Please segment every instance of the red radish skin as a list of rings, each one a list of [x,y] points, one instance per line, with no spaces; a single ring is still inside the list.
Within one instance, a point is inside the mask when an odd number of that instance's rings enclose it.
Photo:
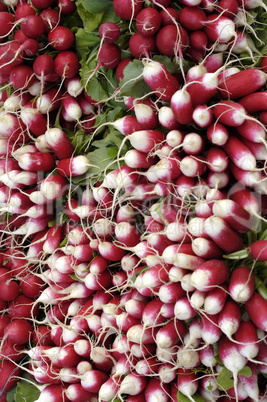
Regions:
[[[267,302],[259,293],[255,292],[254,293],[250,299],[245,303],[245,308],[250,317],[251,321],[256,325],[256,327],[264,331],[266,331],[267,325]]]
[[[22,32],[29,37],[34,39],[39,37],[44,33],[45,29],[45,27],[43,21],[41,17],[37,15],[28,15],[20,24]]]
[[[175,92],[175,91],[179,89],[180,85],[179,83],[173,75],[169,73],[167,69],[160,63],[155,61],[146,62],[143,71],[143,77],[145,81],[151,89],[161,100],[166,101],[170,101],[172,96]]]
[[[168,402],[169,400],[169,386],[166,384],[162,384],[159,378],[151,378],[148,382],[148,383],[145,390],[145,397],[147,402],[152,402],[156,399],[161,398],[159,399],[163,402]]]
[[[205,342],[206,344],[211,345],[215,344],[220,338],[221,334],[221,330],[218,326],[218,315],[214,315],[202,314],[201,319],[201,326],[202,338]]]
[[[239,204],[232,200],[226,199],[221,200],[217,200],[213,205],[212,209],[214,216],[218,216],[224,220],[233,229],[240,232],[247,232],[252,229],[253,220],[249,212],[242,208]]]
[[[205,262],[195,269],[192,275],[191,280],[191,284],[197,289],[201,291],[207,291],[211,288],[215,286],[221,285],[227,278],[229,273],[229,270],[226,264],[221,260],[212,259]]]
[[[120,395],[125,393],[129,395],[137,395],[142,392],[143,392],[147,384],[147,380],[145,377],[137,375],[135,371],[132,371],[132,372],[128,374],[124,377],[120,386],[120,389],[118,394]]]
[[[101,24],[98,31],[99,35],[104,42],[109,43],[113,43],[117,41],[119,39],[120,35],[120,29],[118,25],[112,22],[106,22]]]
[[[144,9],[139,12],[136,18],[136,27],[137,31],[141,32],[144,36],[151,36],[155,34],[159,29],[161,25],[161,17],[160,13],[156,9],[149,7]]]
[[[188,31],[195,31],[200,30],[204,27],[206,18],[206,14],[205,13],[201,8],[196,6],[190,7],[185,6],[181,11],[179,15],[179,19],[182,26],[184,28]]]
[[[113,3],[113,7],[115,12],[119,17],[129,21],[137,17],[138,13],[142,10],[143,6],[143,2],[138,0],[134,0],[133,2],[129,0],[125,1],[125,3],[121,4],[122,3],[118,0],[114,0]]]
[[[263,71],[256,69],[246,69],[235,74],[229,76],[222,81],[219,86],[220,93],[223,99],[229,99],[234,100],[248,95],[255,92],[263,86],[265,85],[266,81],[266,75]]]
[[[177,387],[179,391],[180,392],[191,400],[193,395],[195,394],[198,388],[198,380],[197,376],[192,370],[188,369],[180,369],[178,370],[177,383]]]
[[[234,337],[237,342],[237,348],[239,352],[240,353],[249,360],[250,360],[256,357],[259,352],[259,346],[257,332],[256,327],[249,321],[241,321],[241,322],[238,329],[235,334]]]
[[[171,108],[178,123],[185,125],[190,123],[192,122],[193,108],[190,95],[185,89],[180,89],[182,90],[177,90],[172,96],[170,102]]]
[[[62,26],[58,26],[51,30],[48,34],[48,40],[51,46],[55,49],[61,51],[67,50],[73,46],[74,42],[74,35],[70,29],[66,27]]]
[[[161,10],[160,12],[161,20],[161,25],[163,26],[175,24],[179,19],[179,15],[177,11],[177,10],[171,7],[166,7],[166,8]]]
[[[0,384],[1,392],[5,392],[8,391],[15,386],[18,380],[17,376],[18,377],[20,376],[21,370],[20,366],[9,360],[5,359],[2,359],[0,365],[1,380]]]
[[[212,239],[215,243],[227,253],[230,253],[242,249],[243,243],[241,236],[237,232],[233,230],[226,224],[222,218],[214,216],[211,216],[205,220],[204,227],[206,232]]]
[[[186,31],[183,27],[176,25],[168,25],[161,28],[158,32],[156,38],[156,43],[158,51],[162,54],[171,57],[177,56],[180,58],[182,53],[184,53],[187,48],[189,44],[189,39],[188,35]]]
[[[223,310],[219,313],[218,320],[218,324],[221,330],[228,338],[229,339],[231,339],[233,334],[237,331],[240,325],[241,319],[241,311],[239,305],[234,301],[229,300],[225,304]]]
[[[99,60],[99,64],[107,68],[112,69],[116,67],[119,63],[121,59],[121,52],[118,46],[114,43],[103,43],[101,46],[98,56]]]
[[[257,261],[267,261],[267,241],[265,240],[259,240],[252,243],[249,248],[249,253],[252,258]]]
[[[229,133],[226,127],[222,124],[218,122],[214,123],[213,123],[207,127],[207,137],[214,145],[223,146],[227,141],[229,137]]]
[[[254,290],[254,276],[251,270],[247,267],[243,266],[238,266],[240,267],[235,268],[231,274],[229,284],[228,286],[229,292],[233,300],[240,303],[244,303],[248,301],[252,297]]]
[[[266,107],[267,93],[266,91],[262,92],[254,92],[240,99],[239,102],[245,109],[247,113],[252,114],[256,112],[265,111],[266,111]]]
[[[79,61],[77,55],[73,52],[69,50],[66,50],[59,53],[54,60],[55,66],[55,73],[57,73],[60,77],[65,78],[72,78],[77,75],[77,74],[79,70]]]
[[[226,335],[224,335],[220,338],[219,343],[219,356],[223,363],[226,368],[232,372],[234,380],[235,393],[237,394],[236,389],[237,391],[237,376],[238,372],[244,368],[247,362],[246,358],[240,354],[235,343],[234,343],[229,339],[228,339]]]
[[[236,102],[232,101],[226,101],[228,100],[224,101],[223,101],[216,104],[213,110],[214,116],[219,122],[227,126],[232,126],[234,127],[239,126],[244,123],[244,122],[246,118],[246,112],[244,107],[240,104]]]
[[[163,348],[163,349],[172,347],[176,345],[181,342],[188,331],[186,326],[182,321],[174,319],[174,320],[169,321],[164,327],[160,328],[156,336],[156,343],[159,348]]]
[[[134,105],[134,109],[135,115],[138,121],[141,125],[143,130],[144,129],[155,129],[158,125],[158,117],[156,112],[152,106],[148,104],[146,104],[142,102],[136,102]]]

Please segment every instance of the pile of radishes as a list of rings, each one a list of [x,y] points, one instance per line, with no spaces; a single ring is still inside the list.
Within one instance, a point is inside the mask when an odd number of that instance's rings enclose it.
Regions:
[[[0,72],[1,94],[0,127],[0,208],[1,212],[0,289],[0,402],[19,400],[26,386],[33,390],[26,402],[92,402],[259,401],[266,402],[267,346],[267,297],[266,282],[267,240],[266,227],[267,173],[266,168],[267,150],[266,133],[267,117],[266,86],[267,58],[264,54],[259,16],[267,9],[263,2],[253,0],[181,0],[177,3],[166,0],[146,2],[139,0],[116,0],[103,3],[95,16],[92,11],[96,5],[93,0],[76,2],[69,0],[4,0],[0,5]],[[139,84],[141,96],[124,96],[125,86]],[[102,78],[108,82],[107,99],[97,99]],[[105,143],[108,149],[107,162],[96,159],[95,154]],[[104,119],[117,107],[121,117],[112,122]],[[90,54],[85,55],[86,34],[91,40]],[[87,31],[94,17],[98,23],[92,32]],[[95,92],[86,91],[93,79]],[[80,26],[69,28],[74,20]]]

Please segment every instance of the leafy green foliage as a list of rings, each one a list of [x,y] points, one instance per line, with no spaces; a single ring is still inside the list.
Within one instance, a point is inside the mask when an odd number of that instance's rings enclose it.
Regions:
[[[83,6],[87,12],[95,14],[103,12],[111,8],[112,8],[112,0],[96,0],[98,1],[92,0],[79,0],[78,3],[82,3]]]
[[[148,86],[143,79],[143,69],[144,67],[142,61],[135,59],[126,66],[124,70],[124,77],[120,83],[120,91],[121,95],[126,96],[131,96],[135,98],[139,98],[151,92],[150,88]]]
[[[223,367],[219,374],[217,378],[217,385],[219,390],[226,391],[234,386],[234,381],[232,377],[233,376],[232,372],[225,367]],[[246,377],[250,377],[252,374],[251,369],[247,366],[238,372],[238,375],[241,375]]]
[[[179,391],[178,390],[177,397],[177,401],[182,402],[192,402],[192,400],[191,400],[182,393]],[[205,402],[205,401],[200,395],[196,393],[192,397],[195,402]]]
[[[76,40],[76,50],[80,58],[86,57],[88,53],[88,49],[95,46],[100,43],[100,38],[97,33],[91,32],[93,33],[87,32],[86,33],[85,29],[79,28],[77,31],[75,36]]]
[[[33,380],[27,372],[23,372],[22,376],[22,380],[17,383],[17,385],[7,392],[6,397],[7,402],[32,402],[36,401],[39,397],[40,393],[39,389],[34,385],[34,381]]]

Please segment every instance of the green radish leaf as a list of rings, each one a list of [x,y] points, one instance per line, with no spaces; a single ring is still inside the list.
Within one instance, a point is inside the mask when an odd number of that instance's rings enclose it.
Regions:
[[[168,223],[166,219],[164,217],[161,211],[161,209],[165,202],[168,197],[167,195],[166,198],[165,196],[156,208],[155,207],[155,212],[159,215],[161,219],[164,223],[166,225],[168,225]]]
[[[85,10],[91,13],[95,14],[103,12],[111,8],[112,8],[112,0],[96,0],[98,1],[92,0],[78,0],[78,4],[82,4]]]
[[[76,43],[76,50],[81,59],[82,58],[88,55],[88,49],[92,47],[97,45],[100,41],[100,38],[97,33],[90,33],[81,28],[79,28],[76,33],[75,35]]]
[[[164,65],[167,70],[172,74],[178,73],[179,71],[179,67],[176,62],[175,60],[171,60],[168,56],[162,55],[154,55],[152,58],[152,60],[159,62]]]
[[[244,376],[248,378],[250,378],[252,374],[252,372],[249,366],[245,366],[243,369],[238,372],[238,375],[240,375]]]
[[[177,401],[180,402],[192,402],[193,399],[194,401],[195,402],[205,402],[205,400],[198,394],[194,394],[192,397],[192,399],[190,399],[183,394],[182,392],[178,391],[177,396]]]
[[[68,240],[67,235],[61,242],[59,245],[59,247],[64,247],[68,242]]]
[[[15,396],[17,388],[15,385],[14,387],[6,392],[6,401],[9,402],[14,402],[15,400]]]
[[[32,382],[31,383],[27,381],[23,380],[17,383],[16,391],[14,401],[17,402],[23,402],[27,401],[28,402],[32,402],[36,401],[39,397],[40,396],[40,392],[38,388],[37,387],[33,385],[33,381],[31,377],[30,377],[28,373],[23,373],[23,378],[27,379]]]
[[[255,283],[255,287],[258,293],[267,301],[267,289],[264,283],[263,282],[258,276],[254,275]]]
[[[149,266],[146,266],[143,268],[130,278],[132,282],[135,282],[136,279],[140,274],[149,270]]]
[[[83,22],[84,28],[87,32],[92,32],[98,29],[100,23],[102,19],[104,12],[97,13],[93,13],[87,10],[84,6],[82,1],[78,0],[76,3],[78,13]]]
[[[234,385],[234,380],[230,377],[232,377],[232,372],[225,367],[223,367],[219,374],[217,378],[217,385],[219,390],[223,390],[225,391],[233,387]]]
[[[249,252],[248,249],[242,249],[244,250],[239,250],[230,254],[229,254],[222,256],[226,259],[231,259],[235,260],[234,259],[238,260],[246,258],[249,256]]]
[[[135,59],[126,66],[124,70],[124,76],[120,83],[119,83],[121,95],[126,96],[131,96],[135,98],[140,98],[151,92],[151,90],[148,86],[143,79],[143,69],[144,67],[142,61]]]
[[[108,99],[108,95],[104,88],[103,87],[102,83],[98,79],[96,75],[93,75],[89,80],[88,82],[86,79],[85,86],[86,92],[88,93],[93,100],[98,101],[105,102],[105,99]],[[89,76],[86,78],[89,78],[90,74]],[[82,83],[84,79],[85,78],[83,78]],[[80,72],[81,74],[83,73],[81,72]]]
[[[69,274],[69,277],[76,281],[77,282],[81,282],[81,283],[85,281],[79,278],[74,274]]]

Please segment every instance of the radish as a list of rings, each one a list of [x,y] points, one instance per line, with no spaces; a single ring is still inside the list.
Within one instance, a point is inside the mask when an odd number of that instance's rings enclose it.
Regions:
[[[212,287],[220,285],[225,281],[229,274],[229,270],[226,264],[220,260],[212,259],[203,263],[198,267],[194,271],[191,278],[191,284],[197,289],[201,291],[208,291]]]
[[[1,389],[1,393],[9,390],[15,386],[18,380],[19,375],[20,377],[21,370],[20,366],[9,360],[5,359],[3,359],[0,364],[1,380],[0,385]]]
[[[163,133],[159,131],[155,130],[143,130],[139,131],[136,131],[130,135],[127,136],[128,140],[129,139],[132,146],[139,151],[144,152],[142,153],[147,153],[151,152],[153,148],[162,143],[165,137]]]
[[[243,106],[240,104],[233,101],[223,101],[216,104],[213,110],[215,118],[218,119],[219,122],[228,126],[239,126],[244,123],[246,116],[246,112]]]
[[[137,395],[142,392],[145,388],[147,384],[147,382],[146,378],[141,376],[137,375],[135,371],[132,371],[132,372],[126,375],[123,379],[120,385],[120,387],[118,395],[124,394],[133,395]]]
[[[266,253],[267,241],[265,240],[259,240],[252,243],[249,248],[249,253],[251,257],[255,260],[260,261],[266,261],[267,258]]]
[[[138,121],[141,125],[141,129],[155,129],[158,125],[158,118],[156,112],[153,107],[153,105],[147,104],[143,102],[137,102],[135,103],[134,104],[134,109],[135,115]]]
[[[231,274],[229,284],[228,286],[229,292],[233,300],[240,303],[245,303],[252,297],[254,290],[254,277],[252,271],[248,267],[244,266],[237,266]]]
[[[73,46],[74,42],[74,35],[70,29],[66,27],[62,26],[59,25],[53,29],[48,33],[48,40],[51,46],[55,49],[61,51],[67,50]]]
[[[165,326],[159,329],[156,336],[156,343],[159,348],[169,348],[176,345],[182,341],[187,332],[187,328],[183,322],[178,320],[173,320],[169,321]]]
[[[70,158],[74,152],[74,148],[66,134],[61,130],[57,128],[51,128],[45,132],[45,138],[48,144],[51,148],[55,154],[58,159]]]
[[[114,0],[113,3],[113,7],[115,12],[119,17],[129,21],[135,18],[141,10],[143,6],[143,2],[136,0],[133,2],[127,0],[123,5],[118,0]]]
[[[221,200],[217,200],[213,205],[212,210],[215,216],[218,216],[223,219],[233,229],[240,232],[247,232],[252,229],[253,220],[249,212],[242,208],[239,204],[232,200],[226,199]]]
[[[14,16],[10,13],[7,11],[1,11],[0,14],[1,27],[0,34],[1,37],[4,37],[10,33],[11,33],[13,25],[15,21]]]
[[[148,85],[155,94],[161,99],[165,101],[170,101],[171,98],[175,91],[179,89],[180,84],[173,75],[169,73],[167,69],[160,63],[152,60],[145,63],[143,71],[143,78]]]
[[[178,370],[177,383],[177,387],[179,391],[189,399],[192,401],[194,400],[192,397],[196,392],[198,388],[198,382],[197,375],[190,369],[182,369],[182,368]]]
[[[212,123],[212,124],[208,126],[207,133],[207,137],[214,145],[223,146],[227,141],[229,137],[229,133],[226,127],[222,124],[218,122],[214,123]]]
[[[206,232],[212,239],[216,244],[226,252],[229,253],[242,249],[243,245],[242,239],[238,233],[230,228],[222,218],[215,216],[211,216],[205,220],[204,227]]]
[[[215,344],[220,338],[221,336],[221,331],[219,327],[218,326],[218,315],[214,315],[202,314],[201,319],[201,328],[202,338],[206,344],[211,345]]]
[[[87,157],[82,155],[78,155],[71,158],[64,158],[59,161],[57,165],[57,168],[58,172],[61,176],[72,177],[78,176],[84,174],[88,170],[89,166]]]
[[[72,78],[77,75],[77,74],[79,70],[79,62],[78,57],[74,52],[69,50],[66,50],[59,53],[54,60],[55,70],[54,70],[60,77],[69,79]]]
[[[225,285],[222,285],[222,286],[208,292],[205,299],[204,304],[204,311],[210,315],[215,315],[221,312],[223,308],[226,301],[227,295],[226,289]]]
[[[10,84],[16,89],[27,89],[33,84],[34,80],[34,76],[32,68],[26,65],[23,64],[18,66],[13,67],[10,73],[9,80],[10,78]]]
[[[140,11],[136,17],[136,29],[140,32],[145,36],[151,36],[155,34],[159,29],[161,25],[161,15],[156,9],[149,7]]]
[[[41,17],[37,15],[29,15],[23,19],[20,24],[22,32],[29,37],[34,39],[39,37],[43,34],[45,30],[45,26],[43,21]]]
[[[234,74],[229,76],[222,81],[219,86],[220,93],[223,99],[230,99],[232,100],[243,97],[255,92],[263,86],[265,85],[266,81],[266,75],[263,71],[256,69],[247,69]],[[240,86],[240,82],[242,82],[242,86]]]
[[[233,334],[237,331],[240,325],[241,317],[241,313],[239,305],[236,302],[232,301],[227,301],[224,306],[223,310],[219,313],[218,320],[218,324],[223,333],[229,338],[227,339],[231,339]]]
[[[143,57],[147,57],[147,58],[156,51],[156,40],[154,35],[152,36],[146,36],[144,35],[140,32],[135,32],[131,37],[129,41],[129,48],[131,53],[135,58],[139,59]],[[118,64],[118,63],[114,66],[115,68]]]
[[[226,335],[224,335],[220,338],[219,343],[219,356],[226,368],[232,372],[234,380],[234,386],[236,396],[237,394],[237,388],[238,372],[244,368],[247,362],[247,360],[244,356],[239,353],[235,343],[234,343],[229,339],[228,339]]]
[[[212,42],[227,43],[236,35],[234,22],[229,18],[228,18],[223,15],[218,16],[214,14],[210,14],[206,19],[205,24],[204,31],[208,37],[208,39]]]
[[[169,388],[166,384],[162,384],[160,380],[160,379],[155,378],[151,378],[148,382],[148,383],[145,389],[145,397],[147,402],[151,402],[155,400],[156,399],[160,400],[163,402],[168,402],[169,400]]]
[[[234,337],[237,343],[237,348],[240,354],[241,354],[249,360],[250,360],[256,357],[259,352],[259,348],[258,339],[256,328],[250,321],[241,321],[241,322],[238,329],[235,333]]]
[[[184,53],[189,43],[189,39],[188,35],[186,31],[183,27],[174,25],[168,25],[161,28],[157,33],[156,38],[156,42],[157,48],[161,54],[166,55],[170,57],[174,57],[175,56],[180,58],[182,53]]]
[[[14,319],[6,326],[4,332],[4,336],[2,340],[2,342],[8,341],[13,344],[19,344],[19,345],[27,343],[30,339],[33,331],[33,328],[31,324],[27,321],[26,320]]]
[[[183,124],[187,124],[191,123],[192,120],[193,108],[190,95],[184,88],[180,90],[175,91],[170,100],[171,108],[178,123]]]
[[[199,155],[193,156],[189,155],[184,157],[181,161],[180,166],[181,171],[185,176],[190,177],[195,177],[203,175],[207,169],[207,166],[205,158],[201,155]]]
[[[51,171],[54,167],[55,161],[53,155],[50,153],[35,152],[37,153],[26,153],[22,155],[17,158],[19,165],[22,169],[28,171],[37,172],[41,170],[46,171]]]
[[[183,28],[184,28],[189,31],[195,31],[200,30],[204,27],[206,18],[206,14],[205,13],[201,8],[196,5],[189,5],[189,3],[186,7],[182,8],[182,9],[179,15],[180,22]]]
[[[259,293],[255,292],[254,293],[250,299],[245,303],[245,308],[251,319],[251,320],[256,326],[264,331],[266,331],[267,322],[266,313],[266,308],[267,302]]]

